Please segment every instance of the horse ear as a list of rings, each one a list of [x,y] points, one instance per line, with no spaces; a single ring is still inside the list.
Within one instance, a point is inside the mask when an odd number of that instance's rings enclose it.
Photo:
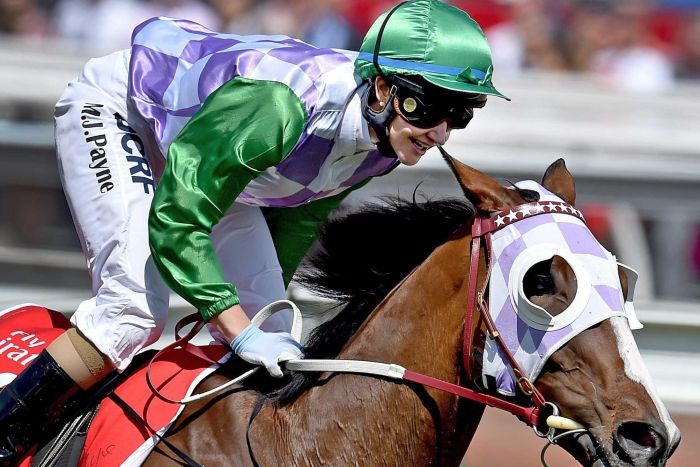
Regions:
[[[438,147],[448,165],[457,179],[465,196],[478,210],[488,212],[494,212],[509,209],[525,202],[517,190],[510,190],[500,185],[497,181],[485,174],[462,163],[448,154],[439,145]]]
[[[566,167],[564,159],[560,158],[548,167],[542,179],[542,186],[551,192],[555,194],[571,205],[575,205],[576,193],[575,182],[573,177]]]

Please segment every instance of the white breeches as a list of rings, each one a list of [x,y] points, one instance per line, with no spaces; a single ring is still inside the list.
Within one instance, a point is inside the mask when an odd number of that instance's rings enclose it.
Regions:
[[[102,58],[90,60],[79,77],[70,83],[57,104],[55,112],[56,138],[59,173],[86,259],[92,282],[92,298],[81,303],[71,319],[73,323],[119,370],[124,370],[138,351],[154,342],[160,337],[167,320],[169,290],[160,276],[150,255],[147,222],[155,185],[141,139],[130,127],[126,102],[128,51],[121,51]],[[281,269],[267,225],[259,208],[235,203],[212,232],[212,239],[226,279],[236,286],[244,310],[251,316],[271,301],[286,298]],[[264,330],[290,330],[291,314],[277,313],[264,324]]]

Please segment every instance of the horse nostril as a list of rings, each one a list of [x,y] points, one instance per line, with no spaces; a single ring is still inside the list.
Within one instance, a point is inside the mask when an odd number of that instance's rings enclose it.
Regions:
[[[649,423],[633,421],[620,424],[616,432],[616,439],[623,452],[633,461],[644,459],[650,460],[665,452],[666,448],[665,430],[659,430]]]

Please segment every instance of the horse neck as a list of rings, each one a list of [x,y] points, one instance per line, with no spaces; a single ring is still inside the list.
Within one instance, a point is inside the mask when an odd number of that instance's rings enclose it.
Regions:
[[[438,248],[386,297],[339,355],[338,358],[357,359],[395,363],[415,371],[458,384],[462,373],[462,343],[467,297],[469,254],[469,237],[462,233]],[[361,391],[375,391],[379,396],[372,399],[375,406],[366,408],[383,416],[397,417],[396,426],[406,426],[409,432],[396,436],[399,443],[412,438],[416,446],[422,444],[435,453],[438,465],[458,464],[466,450],[483,411],[483,406],[468,402],[458,401],[456,397],[439,391],[428,391],[430,402],[415,391],[405,386],[395,385],[388,391],[379,388],[384,382],[380,380],[364,380]],[[389,444],[393,443],[388,433],[383,433],[382,438]],[[412,424],[404,423],[408,417],[414,418]]]
[[[454,381],[458,378],[461,368],[461,349],[466,311],[469,264],[469,247],[470,237],[458,231],[452,239],[439,247],[384,299],[337,357],[384,361],[402,365],[414,371],[425,372],[433,376]]]

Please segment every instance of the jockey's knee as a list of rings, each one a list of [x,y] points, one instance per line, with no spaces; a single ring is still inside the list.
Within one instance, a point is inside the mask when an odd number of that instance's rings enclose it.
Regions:
[[[73,324],[77,327],[82,335],[88,340],[108,359],[112,366],[120,371],[126,369],[135,355],[144,348],[156,342],[160,337],[167,323],[168,307],[168,299],[147,293],[132,293],[125,297],[110,297],[106,299],[99,294],[93,299],[83,303],[77,310],[72,319]]]

